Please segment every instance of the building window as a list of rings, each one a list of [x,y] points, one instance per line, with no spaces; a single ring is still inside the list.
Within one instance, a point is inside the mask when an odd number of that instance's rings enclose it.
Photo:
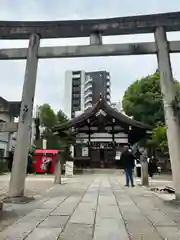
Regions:
[[[80,74],[81,74],[81,71],[73,71],[73,75]]]
[[[80,88],[80,83],[78,82],[73,82],[72,87],[75,88]]]
[[[75,89],[75,86],[72,90],[73,93],[79,93],[80,95],[80,88],[78,88],[76,87]]]
[[[81,110],[80,109],[80,107],[78,106],[73,106],[72,108],[73,112]]]
[[[80,105],[80,99],[73,99],[72,104],[73,105],[75,106]]]
[[[73,94],[73,99],[79,99],[80,98],[80,94],[74,93]]]

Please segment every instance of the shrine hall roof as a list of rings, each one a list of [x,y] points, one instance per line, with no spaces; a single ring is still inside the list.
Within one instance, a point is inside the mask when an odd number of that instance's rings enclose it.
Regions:
[[[100,98],[98,102],[92,107],[87,109],[85,112],[69,121],[70,126],[74,126],[86,121],[89,119],[101,110],[102,110],[108,115],[120,122],[125,123],[130,126],[137,128],[146,129],[150,129],[150,127],[141,122],[135,120],[120,112],[119,112],[113,108],[109,105],[107,103],[104,99]]]

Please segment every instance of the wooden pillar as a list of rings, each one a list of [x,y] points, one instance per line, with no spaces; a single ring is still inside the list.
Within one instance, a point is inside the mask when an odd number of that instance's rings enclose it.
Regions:
[[[113,117],[112,122],[112,142],[113,146],[111,147],[113,148],[112,151],[113,149],[114,160],[117,160],[115,159],[116,157],[116,147],[114,133],[114,128],[115,120]]]
[[[149,186],[149,180],[148,169],[147,154],[145,149],[144,149],[141,156],[140,155],[141,165],[141,182],[142,186]]]
[[[113,144],[115,140],[114,135],[114,127],[115,119],[113,119],[112,122],[112,138]]]
[[[62,159],[61,161],[62,157],[62,152],[59,152],[57,155],[57,156],[55,160],[55,170],[54,183],[57,184],[61,184],[61,167]]]
[[[91,163],[91,133],[90,120],[88,123],[88,153],[90,160]]]
[[[173,182],[175,190],[176,198],[180,201],[180,120],[178,114],[179,110],[175,111],[174,106],[178,104],[176,100],[175,93],[173,77],[172,72],[169,52],[169,48],[166,33],[164,27],[158,27],[155,32],[155,38],[157,46],[158,54],[158,62],[160,74],[160,80],[161,90],[163,97],[164,107],[165,119],[167,127],[167,136],[168,142],[169,152],[171,163],[173,178]]]

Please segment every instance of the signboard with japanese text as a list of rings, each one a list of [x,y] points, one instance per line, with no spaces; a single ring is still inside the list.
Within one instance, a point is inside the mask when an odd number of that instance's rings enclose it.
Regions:
[[[73,175],[74,166],[74,162],[72,161],[67,161],[65,165],[65,176],[68,177],[72,177]]]

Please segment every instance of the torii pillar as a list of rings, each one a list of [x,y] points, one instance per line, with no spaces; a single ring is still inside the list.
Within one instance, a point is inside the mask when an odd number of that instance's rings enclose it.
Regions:
[[[11,176],[8,197],[11,198],[22,198],[24,195],[25,180],[26,176],[27,164],[28,155],[30,144],[31,129],[32,121],[32,116],[34,100],[35,92],[36,80],[38,61],[38,50],[40,41],[40,37],[35,34],[31,34],[29,41],[29,45],[27,54],[27,58],[24,83],[23,88],[21,107],[19,122],[18,126],[17,139],[14,156]]]
[[[171,163],[172,172],[173,178],[173,182],[175,190],[176,198],[178,200],[180,200],[180,120],[173,108],[173,103],[175,99],[175,93],[173,77],[171,66],[168,43],[165,29],[162,27],[158,27],[155,32],[155,38],[157,46],[158,54],[158,62],[160,73],[160,80],[161,90],[163,97],[164,107],[165,119],[167,127],[167,133],[169,152]]]

